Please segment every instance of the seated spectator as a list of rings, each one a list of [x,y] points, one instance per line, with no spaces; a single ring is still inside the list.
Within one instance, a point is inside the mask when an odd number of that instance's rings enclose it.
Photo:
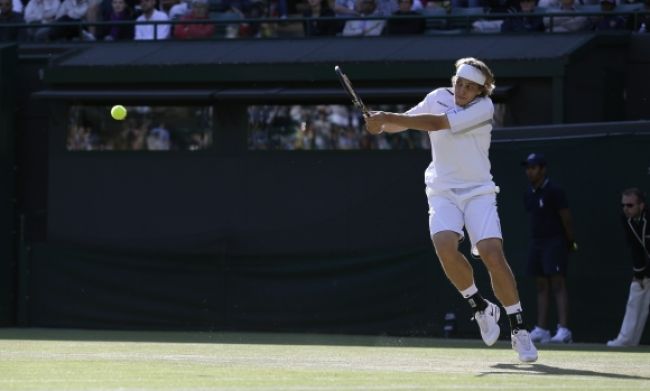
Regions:
[[[207,23],[203,24],[177,24],[174,28],[174,37],[178,39],[205,39],[212,38],[215,33],[215,26],[211,23]],[[198,21],[200,20],[209,21],[208,14],[208,0],[192,0],[191,6],[189,14],[181,17],[180,21]]]
[[[168,15],[171,20],[177,20],[186,15],[190,13],[191,4],[191,0],[182,0],[177,4],[173,5],[170,9]]]
[[[558,16],[554,17],[544,17],[544,24],[546,28],[546,31],[553,32],[558,32],[562,33],[567,32],[576,32],[585,30],[589,28],[589,19],[585,16]],[[563,13],[576,12],[577,10],[575,6],[575,0],[561,0],[561,5],[557,8],[549,9],[549,12],[559,12]]]
[[[126,40],[132,40],[134,36],[135,25],[104,25],[98,33],[98,38],[109,41]],[[134,15],[133,11],[124,0],[112,0],[112,4],[111,11],[103,16],[103,21],[120,22],[130,21],[134,20]]]
[[[450,4],[452,8],[466,8],[471,7],[469,8],[478,7],[484,7],[485,5],[483,1],[484,0],[451,0]]]
[[[221,0],[219,10],[224,15],[224,19],[245,19],[250,10],[252,4],[251,0]],[[226,26],[226,30],[225,32],[226,38],[237,38],[240,33],[240,23],[234,23]]]
[[[25,8],[24,18],[26,23],[31,24],[45,24],[52,23],[56,16],[57,11],[60,5],[60,0],[30,0]],[[45,27],[39,27],[41,28],[28,29],[27,31],[28,39],[33,40],[38,39],[35,37],[44,37],[49,33],[49,28]],[[37,40],[43,40],[46,38],[40,39]]]
[[[23,0],[13,0],[11,1],[12,5],[12,10],[16,13],[23,14],[24,9],[24,5],[22,1]]]
[[[486,13],[511,13],[516,12],[516,7],[512,5],[511,0],[486,0]]]
[[[223,0],[221,3],[222,11],[235,14],[244,19],[249,12],[252,5],[252,0]]]
[[[138,40],[168,39],[170,35],[170,24],[155,24],[156,28],[154,31],[154,24],[137,24],[135,28],[135,39]],[[135,20],[140,23],[145,22],[166,21],[170,20],[164,12],[160,11],[155,8],[155,0],[141,0],[140,7],[142,11],[142,15]]]
[[[375,0],[376,2],[377,12],[379,16],[390,16],[399,9],[399,6],[397,0]]]
[[[626,27],[626,19],[621,15],[617,15],[611,14],[616,8],[616,0],[601,0],[600,4],[601,6],[601,11],[605,14],[595,18],[594,25],[594,29],[598,31],[617,30],[624,30]]]
[[[356,8],[356,4],[355,0],[335,0],[334,9],[336,16],[344,17],[359,16]]]
[[[277,34],[277,26],[275,23],[263,22],[252,22],[248,23],[240,23],[238,34],[241,37],[247,37],[264,38],[275,37]],[[270,15],[267,5],[264,0],[253,0],[253,1],[244,16],[249,19],[268,19],[273,17],[277,17],[277,15]]]
[[[536,4],[535,0],[519,0],[515,6],[516,13],[525,14],[522,16],[507,17],[501,26],[501,32],[542,32],[545,30],[542,16],[538,15],[535,15],[536,8]]]
[[[85,19],[89,4],[89,0],[64,0],[59,7],[55,19],[54,23],[63,23],[80,22]],[[46,36],[37,36],[36,40],[47,40],[52,41],[64,39],[69,40],[75,38],[79,38],[83,37],[84,30],[79,26],[73,25],[69,25],[65,26],[55,26],[49,29]]]
[[[472,31],[484,33],[499,33],[504,22],[504,19],[482,18],[472,23]],[[514,13],[518,12],[517,8],[511,5],[511,0],[486,0],[486,5],[485,14],[491,14]]]
[[[24,29],[17,27],[4,27],[3,24],[18,24],[25,23],[21,14],[13,11],[13,7],[12,0],[0,0],[0,42],[7,41],[22,41],[24,36]]]
[[[377,36],[381,34],[385,24],[385,20],[367,20],[359,19],[357,20],[350,20],[346,22],[343,30],[342,35],[347,36]],[[380,16],[376,8],[376,4],[375,0],[358,0],[357,5],[357,10],[360,17],[371,17]]]
[[[451,8],[451,3],[447,0],[429,0],[423,8],[423,9],[436,10],[443,10],[448,13],[450,12]],[[414,7],[413,10],[415,10]]]
[[[389,19],[387,25],[387,33],[390,35],[397,35],[422,34],[424,31],[427,23],[423,17],[418,18],[398,19]],[[399,9],[392,14],[395,16],[421,16],[421,14],[412,10],[413,2],[412,0],[399,0]]]
[[[539,0],[537,5],[541,8],[550,9],[556,9],[561,8],[562,4],[562,0]],[[579,3],[584,5],[583,1],[585,0],[580,0]]]
[[[303,23],[305,36],[332,36],[337,34],[341,31],[343,26],[340,22],[336,21],[308,20]],[[334,17],[335,15],[334,11],[330,8],[328,0],[308,0],[309,8],[302,14],[306,18]]]

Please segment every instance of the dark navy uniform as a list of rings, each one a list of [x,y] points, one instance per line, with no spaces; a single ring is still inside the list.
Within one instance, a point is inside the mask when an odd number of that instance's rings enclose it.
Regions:
[[[530,226],[530,236],[532,241],[529,251],[527,270],[531,276],[547,276],[557,274],[566,275],[568,259],[569,245],[559,212],[559,210],[568,208],[568,202],[564,190],[546,178],[540,188],[536,189],[530,186],[524,196],[525,208],[531,217]]]

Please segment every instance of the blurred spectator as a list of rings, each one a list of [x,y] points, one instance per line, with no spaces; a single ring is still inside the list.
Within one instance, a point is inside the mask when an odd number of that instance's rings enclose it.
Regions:
[[[275,17],[283,18],[287,18],[288,8],[287,0],[270,0],[269,5],[269,14]]]
[[[252,5],[251,0],[221,0],[220,6],[220,10],[227,19],[245,19]],[[240,23],[226,25],[225,38],[235,38],[239,36],[240,31]]]
[[[60,4],[60,0],[29,0],[25,10],[24,18],[26,23],[31,24],[45,24],[53,22]],[[45,37],[49,31],[49,27],[40,27],[40,28],[27,29],[27,33],[30,40],[35,40],[33,39],[42,40],[38,37]]]
[[[472,8],[475,7],[483,7],[485,6],[483,0],[451,0],[451,8],[468,7]]]
[[[615,11],[616,5],[616,0],[601,0],[600,4],[603,15],[598,16],[595,20],[594,25],[595,30],[601,31],[612,30],[624,30],[626,26],[626,19],[621,15],[610,14]]]
[[[240,23],[238,35],[241,37],[247,37],[264,38],[275,37],[277,34],[277,26],[275,23],[263,22],[249,22],[245,23]],[[253,1],[244,16],[248,19],[268,19],[273,17],[277,17],[277,15],[270,15],[268,5],[262,0],[253,0]]]
[[[147,136],[146,140],[147,150],[170,150],[171,148],[170,132],[166,129],[164,124],[160,124],[158,127],[152,128]]]
[[[396,12],[399,8],[397,0],[376,0],[377,12],[379,16],[389,16]]]
[[[362,127],[363,120],[358,112],[350,106],[336,105],[328,105],[306,106],[295,105],[290,107],[286,106],[250,106],[248,110],[249,116],[249,148],[255,150],[287,150],[306,149],[321,150],[344,149],[429,149],[429,138],[425,132],[406,132],[394,135],[390,134],[372,138],[368,138]],[[380,105],[377,110],[406,109],[405,105]]]
[[[305,36],[319,36],[336,35],[341,31],[343,26],[340,22],[336,21],[308,20],[303,23]],[[334,11],[330,8],[328,0],[308,0],[309,7],[303,14],[304,17],[309,18],[334,17],[335,15]]]
[[[426,9],[442,9],[448,12],[450,11],[451,7],[451,3],[447,0],[428,0],[423,8]]]
[[[486,13],[511,13],[516,11],[516,8],[512,4],[511,0],[486,0]]]
[[[356,6],[356,0],[335,0],[334,10],[336,15],[344,17],[357,16],[358,14]]]
[[[493,33],[500,32],[504,21],[503,19],[498,19],[488,18],[474,21],[472,24],[473,31],[485,33]],[[519,9],[512,5],[510,0],[486,0],[486,5],[485,13],[488,14],[516,13]]]
[[[178,39],[205,39],[212,38],[215,33],[215,26],[211,23],[207,23],[203,24],[177,24],[174,28],[174,37]],[[208,14],[208,0],[192,0],[190,13],[180,18],[181,21],[201,21],[199,20],[209,21]]]
[[[589,27],[589,22],[587,16],[557,16],[553,17],[544,17],[544,24],[546,28],[546,31],[553,32],[558,32],[562,33],[567,32],[573,32],[585,30]],[[575,6],[575,0],[561,0],[560,7],[549,9],[548,12],[559,12],[563,13],[576,12],[577,10]]]
[[[131,24],[129,25],[119,25],[105,25],[98,29],[97,38],[109,41],[126,40],[132,40],[134,37],[135,26]],[[103,16],[103,20],[109,22],[122,22],[135,20],[133,11],[124,0],[112,0],[112,4],[111,11]]]
[[[342,35],[347,36],[376,36],[381,35],[386,22],[385,20],[367,20],[359,19],[357,20],[350,20],[346,22],[343,30]],[[358,0],[357,6],[358,12],[360,17],[375,17],[380,15],[377,9],[375,0]]]
[[[426,26],[426,22],[419,12],[412,11],[413,0],[399,0],[399,9],[392,14],[395,16],[421,16],[417,18],[399,19],[389,19],[387,23],[387,33],[390,35],[398,35],[421,34],[424,32]]]
[[[11,0],[12,6],[12,10],[17,13],[23,14],[24,9],[24,5],[22,1],[23,0]]]
[[[539,0],[537,5],[541,8],[548,9],[556,9],[561,7],[562,5],[562,0]],[[583,0],[579,0],[579,4],[583,4]]]
[[[545,30],[542,16],[536,14],[536,5],[535,0],[520,0],[515,3],[514,8],[515,13],[524,14],[519,16],[507,17],[501,26],[501,32],[541,32]]]
[[[19,24],[24,23],[22,15],[12,10],[12,0],[0,0],[0,42],[7,41],[15,41],[22,40],[25,35],[24,29],[17,27],[4,27],[3,24]]]
[[[221,2],[222,10],[225,12],[230,12],[236,14],[242,18],[245,18],[249,11],[252,5],[252,0],[224,0]]]
[[[135,28],[135,40],[142,40],[165,39],[169,38],[171,29],[169,24],[159,24],[155,25],[155,31],[154,28],[154,24],[137,24]],[[160,22],[169,20],[168,16],[164,12],[160,11],[155,8],[155,0],[141,0],[140,7],[142,11],[142,15],[137,18],[137,22]]]
[[[181,17],[189,14],[191,6],[191,0],[181,0],[180,2],[172,6],[169,11],[168,15],[171,20],[176,20],[181,18]]]
[[[54,23],[64,23],[81,22],[85,18],[89,5],[89,0],[65,0],[60,4],[55,17]],[[63,26],[54,26],[47,30],[47,34],[41,33],[41,29],[35,39],[41,41],[46,40],[53,41],[63,39],[69,40],[70,39],[83,37],[84,30],[79,25],[67,25]]]

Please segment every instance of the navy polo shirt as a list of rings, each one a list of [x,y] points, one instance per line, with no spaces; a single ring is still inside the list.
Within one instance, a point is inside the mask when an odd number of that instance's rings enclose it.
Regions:
[[[558,210],[569,208],[565,191],[546,178],[541,187],[535,190],[530,185],[524,196],[525,207],[531,216],[530,233],[532,238],[538,238],[565,237],[565,232]]]

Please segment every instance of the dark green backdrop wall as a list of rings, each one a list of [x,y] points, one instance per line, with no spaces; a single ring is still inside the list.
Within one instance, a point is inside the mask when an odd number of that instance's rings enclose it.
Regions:
[[[29,324],[36,326],[134,328],[172,328],[379,333],[440,335],[445,312],[454,310],[459,317],[459,335],[478,336],[464,304],[440,271],[428,238],[423,173],[429,159],[429,151],[327,152],[230,152],[201,155],[78,154],[64,152],[60,142],[51,150],[50,169],[48,242],[35,247],[30,256]],[[572,256],[570,268],[571,324],[577,341],[603,342],[616,335],[622,317],[632,270],[619,225],[619,190],[633,185],[648,188],[650,135],[613,132],[560,140],[496,141],[492,148],[493,174],[502,191],[498,197],[507,255],[516,274],[530,322],[534,322],[534,284],[524,273],[528,224],[521,197],[527,184],[519,163],[531,150],[547,153],[551,176],[566,188],[575,220],[580,251]],[[475,260],[478,284],[487,292],[489,283],[483,266]]]
[[[14,320],[15,259],[14,204],[14,110],[15,89],[13,83],[16,73],[17,49],[16,45],[0,45],[0,183],[3,183],[0,187],[0,325],[6,325],[13,324]]]

